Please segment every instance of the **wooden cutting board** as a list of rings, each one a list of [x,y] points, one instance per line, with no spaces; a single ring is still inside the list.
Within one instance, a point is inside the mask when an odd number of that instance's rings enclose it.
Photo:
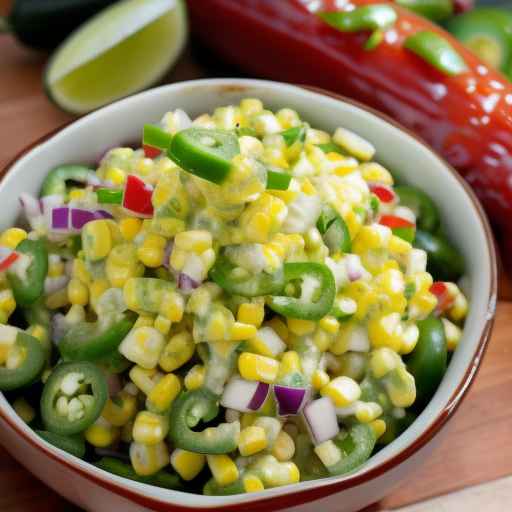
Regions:
[[[512,304],[503,301],[499,304],[495,330],[481,370],[475,384],[454,418],[447,427],[448,431],[442,444],[431,458],[397,490],[393,492],[377,508],[394,508],[468,486],[488,481],[512,473],[512,451],[510,443],[510,426],[512,422],[512,408],[509,403],[512,396],[512,351],[510,337],[512,326]],[[44,56],[19,47],[7,36],[0,34],[0,169],[27,144],[72,118],[56,109],[44,96],[41,85],[41,74],[45,60]],[[76,509],[43,485],[0,448],[0,510],[4,512],[53,512]],[[165,81],[177,81],[216,75],[224,72],[188,51]],[[502,277],[502,297],[510,297],[508,282]],[[6,9],[8,1],[0,0],[0,12]]]

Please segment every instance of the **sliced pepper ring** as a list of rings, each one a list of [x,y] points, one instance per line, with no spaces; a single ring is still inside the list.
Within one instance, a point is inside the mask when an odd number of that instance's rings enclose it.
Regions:
[[[84,438],[80,435],[68,436],[63,436],[49,431],[39,430],[34,431],[43,439],[47,442],[58,448],[79,458],[83,458],[85,454],[86,450]]]
[[[80,362],[76,363],[64,363],[59,365],[53,370],[45,384],[41,398],[41,415],[47,430],[57,434],[66,436],[81,433],[95,422],[101,414],[108,397],[108,387],[103,373],[98,367],[88,362]],[[81,403],[81,414],[73,413],[62,414],[57,409],[59,405],[59,400],[64,397],[67,403],[75,399]],[[71,383],[77,382],[76,386]]]
[[[0,365],[0,391],[8,391],[20,388],[29,385],[36,379],[43,369],[46,359],[46,355],[42,345],[36,338],[20,330],[17,332],[14,346],[22,352],[23,359],[21,363],[17,368],[10,369]]]
[[[417,225],[419,229],[430,232],[435,232],[438,228],[440,224],[440,214],[433,200],[424,192],[416,187],[406,186],[396,186],[395,191],[400,200],[400,204],[413,210],[417,218]]]
[[[59,195],[65,197],[67,190],[67,182],[70,181],[84,184],[97,183],[99,184],[99,180],[94,170],[82,165],[61,165],[50,171],[43,182],[41,190],[41,197],[52,195]]]
[[[277,313],[289,318],[295,318],[307,320],[319,320],[329,313],[334,303],[336,288],[334,278],[329,268],[325,264],[310,262],[302,263],[286,263],[284,266],[284,275],[285,285],[294,281],[300,280],[302,281],[300,297],[280,296],[271,296],[268,300],[268,306]],[[313,298],[316,294],[317,300]]]
[[[322,212],[317,222],[317,227],[321,234],[323,239],[331,254],[341,251],[347,253],[351,251],[351,237],[347,225],[341,216],[331,207],[325,207]]]
[[[239,422],[225,423],[200,431],[191,430],[201,421],[210,421],[218,415],[218,396],[206,389],[199,389],[182,393],[173,403],[170,415],[171,420],[170,424],[169,437],[176,447],[193,452],[207,454],[224,454],[233,451],[237,448],[240,426]]]

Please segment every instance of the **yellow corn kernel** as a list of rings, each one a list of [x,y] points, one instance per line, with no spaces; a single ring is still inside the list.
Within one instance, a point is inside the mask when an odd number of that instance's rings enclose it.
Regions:
[[[88,304],[89,298],[89,290],[86,285],[79,280],[74,278],[69,281],[67,289],[69,302],[73,305],[77,305],[84,306]]]
[[[405,365],[397,368],[388,374],[384,379],[384,385],[392,404],[396,407],[410,407],[414,402],[416,398],[416,391],[415,378],[406,370]]]
[[[300,373],[302,369],[299,354],[295,351],[288,351],[283,353],[281,361],[279,367],[279,377],[283,378],[292,374],[296,373]]]
[[[137,255],[139,259],[146,267],[153,268],[157,268],[163,264],[164,253],[166,244],[166,239],[162,236],[156,234],[150,233],[146,237],[142,245],[137,250]]]
[[[360,165],[359,169],[364,180],[370,182],[378,182],[386,185],[393,186],[393,178],[390,172],[381,165],[375,162],[370,162],[368,163],[364,163]]]
[[[188,372],[185,377],[184,382],[185,388],[188,390],[194,390],[199,388],[203,386],[205,375],[205,366],[197,364],[192,367]]]
[[[191,230],[179,233],[175,236],[174,241],[176,247],[184,251],[191,251],[199,254],[211,248],[213,243],[211,232],[204,230]]]
[[[82,259],[76,258],[73,260],[72,277],[79,279],[82,282],[89,285],[91,281],[91,277],[86,267],[85,263]]]
[[[313,341],[317,348],[322,352],[326,352],[329,348],[333,340],[332,335],[322,330],[317,330],[313,337]]]
[[[102,412],[102,416],[112,425],[116,427],[122,427],[134,417],[137,409],[137,402],[136,397],[122,390],[116,397],[107,400],[106,404]]]
[[[178,323],[182,320],[185,308],[184,298],[177,292],[173,292],[165,295],[162,303],[160,309],[160,313],[168,318],[172,322]]]
[[[179,379],[176,375],[169,373],[162,378],[150,391],[147,396],[147,400],[146,405],[149,410],[163,415],[170,407],[172,403],[178,395],[181,390],[181,383]]]
[[[287,318],[287,325],[290,332],[299,336],[310,334],[314,331],[316,327],[316,323],[312,321],[292,318]]]
[[[264,325],[272,328],[285,343],[289,340],[289,331],[287,325],[279,318],[276,316],[273,318],[264,324]]]
[[[170,256],[170,264],[174,269],[178,270],[182,270],[185,265],[188,256],[187,252],[178,248],[173,248],[172,252]]]
[[[206,458],[203,454],[192,452],[177,448],[172,452],[170,460],[172,466],[184,481],[192,481],[202,470],[206,463]]]
[[[126,176],[125,172],[121,169],[117,167],[109,167],[105,172],[105,180],[110,182],[114,185],[118,186],[123,184],[126,180]]]
[[[312,380],[311,382],[313,387],[317,390],[319,390],[326,386],[330,381],[330,378],[328,374],[323,370],[315,370],[315,371],[312,376]]]
[[[332,380],[319,391],[322,396],[331,398],[336,407],[346,407],[354,403],[361,395],[361,390],[359,384],[354,380],[349,377],[341,376]]]
[[[262,476],[265,486],[272,487],[276,487],[296,483],[300,480],[300,472],[297,466],[292,462],[278,462],[272,455],[261,458],[258,464],[261,468],[262,472]]]
[[[210,340],[219,341],[224,340],[230,336],[227,331],[228,327],[228,322],[226,318],[225,312],[222,310],[217,310],[212,312],[208,321],[206,332],[206,338]]]
[[[107,279],[97,279],[92,281],[89,287],[89,300],[94,307],[98,300],[105,291],[111,287]]]
[[[275,358],[285,350],[286,345],[272,328],[267,326],[263,326],[255,332],[253,336],[249,340],[249,346],[252,352],[265,356]]]
[[[45,302],[46,307],[53,310],[61,308],[66,306],[69,304],[68,297],[67,288],[63,288],[47,296]]]
[[[133,468],[138,475],[143,476],[148,476],[156,473],[169,464],[170,455],[166,443],[162,442],[152,445],[146,445],[133,442],[130,446],[130,460]]]
[[[144,327],[152,327],[154,324],[154,320],[152,316],[144,315],[139,315],[133,327],[135,330],[135,328]]]
[[[371,422],[370,425],[374,432],[377,439],[378,439],[385,433],[387,428],[386,423],[383,419],[378,419]]]
[[[262,381],[269,384],[274,382],[279,372],[279,362],[271,358],[247,352],[243,352],[238,359],[238,365],[239,371],[242,377],[248,380]]]
[[[127,241],[132,241],[137,235],[139,233],[142,226],[142,222],[139,218],[130,217],[128,218],[124,218],[119,221],[119,227],[122,237]]]
[[[260,99],[252,98],[243,98],[240,103],[240,110],[243,116],[250,117],[261,112],[263,109],[263,104]]]
[[[367,161],[371,160],[375,153],[375,149],[372,144],[355,133],[345,128],[339,127],[336,130],[333,136],[333,141],[354,156],[360,160]]]
[[[243,483],[244,489],[246,493],[259,492],[264,490],[264,484],[258,476],[250,474],[248,474],[243,477]]]
[[[316,189],[308,178],[304,178],[302,182],[301,187],[302,192],[303,192],[308,195],[317,195],[317,191]]]
[[[456,294],[454,303],[452,307],[449,311],[448,314],[451,320],[458,322],[462,321],[467,315],[468,309],[468,303],[466,298],[459,290],[457,294]]]
[[[241,429],[244,429],[252,425],[255,421],[257,417],[255,413],[243,413],[240,417],[240,423]]]
[[[112,248],[112,237],[111,230],[107,221],[103,219],[89,222],[85,224],[82,230],[82,246],[86,259],[93,261],[97,261],[106,257]]]
[[[0,292],[0,311],[4,312],[7,318],[15,311],[16,307],[16,303],[11,289],[5,289]]]
[[[135,442],[151,446],[162,442],[165,438],[169,430],[169,418],[147,411],[143,411],[138,413],[135,419],[132,436]]]
[[[340,324],[336,318],[332,316],[326,316],[319,321],[319,325],[321,328],[329,333],[334,335],[338,333],[340,326]]]
[[[396,352],[400,351],[402,344],[402,338],[403,328],[401,324],[401,318],[399,313],[389,313],[391,314],[376,317],[370,320],[368,324],[368,336],[372,345],[375,348],[388,347]]]
[[[278,435],[273,446],[271,454],[279,461],[282,462],[288,461],[292,459],[295,453],[295,444],[293,439],[285,430],[281,430]]]
[[[462,336],[462,330],[457,326],[445,318],[441,318],[443,325],[446,339],[447,343],[447,347],[449,351],[454,351],[457,347]]]
[[[238,445],[239,452],[243,456],[249,456],[261,451],[267,447],[267,440],[265,431],[262,427],[254,426],[250,426],[241,430]]]
[[[57,256],[54,260],[53,255],[49,258],[48,273],[48,277],[59,277],[63,275],[65,269],[63,261]]]
[[[223,486],[228,485],[236,481],[239,476],[238,468],[231,458],[227,455],[207,455],[206,457],[208,465],[217,484]]]
[[[157,315],[157,316],[154,321],[154,326],[160,333],[164,335],[164,336],[168,334],[170,330],[172,322],[167,318],[162,315]]]
[[[431,293],[427,291],[420,291],[413,296],[409,303],[409,310],[410,316],[415,317],[424,318],[430,314],[434,310],[437,305],[437,300],[436,296]]]
[[[149,369],[155,368],[158,363],[159,359],[164,347],[165,341],[163,336],[159,331],[152,327],[140,327],[131,331],[123,340],[119,347],[119,352],[124,355],[127,359],[144,368]]]
[[[36,413],[34,409],[23,397],[20,397],[15,400],[13,404],[13,408],[18,415],[25,423],[29,424],[35,419]]]
[[[355,416],[358,421],[362,423],[369,423],[373,421],[383,414],[383,410],[379,403],[373,402],[358,402],[356,407]]]
[[[370,369],[375,378],[381,378],[396,368],[401,364],[401,360],[398,354],[390,348],[384,347],[379,349],[372,351],[369,363]]]
[[[154,387],[156,385],[155,378],[157,376],[157,372],[154,368],[149,370],[138,366],[133,366],[129,373],[129,376],[131,380],[144,394],[149,395],[151,391]]]
[[[405,255],[409,254],[412,250],[412,245],[405,240],[395,235],[392,235],[389,242],[388,249],[393,253],[397,255]]]
[[[163,370],[167,372],[171,372],[179,368],[189,361],[193,355],[195,350],[195,345],[190,333],[186,331],[183,331],[172,336],[160,355],[158,363]]]
[[[354,253],[361,254],[368,250],[379,249],[387,249],[392,235],[391,229],[386,226],[372,224],[374,225],[366,225],[361,227],[354,242],[354,247],[353,249]]]
[[[257,333],[257,329],[254,325],[238,322],[234,322],[231,328],[230,335],[230,339],[233,341],[240,341],[249,339],[254,337]]]
[[[400,350],[400,354],[408,354],[412,352],[416,346],[419,338],[419,329],[414,323],[405,327],[403,331],[402,338],[402,344]]]
[[[314,448],[315,453],[324,465],[324,466],[329,467],[334,465],[338,463],[342,458],[342,454],[340,450],[332,440],[328,440],[321,443]]]
[[[96,422],[85,430],[84,435],[85,439],[92,445],[98,448],[105,448],[113,444],[119,438],[120,434],[119,428],[113,426],[101,416],[96,421]]]
[[[11,248],[11,249],[15,249],[19,243],[26,239],[28,235],[26,231],[20,228],[9,228],[2,233],[0,237],[0,245]]]
[[[242,323],[254,325],[255,327],[259,327],[263,321],[264,317],[264,303],[242,303],[239,307],[237,313],[237,320]]]

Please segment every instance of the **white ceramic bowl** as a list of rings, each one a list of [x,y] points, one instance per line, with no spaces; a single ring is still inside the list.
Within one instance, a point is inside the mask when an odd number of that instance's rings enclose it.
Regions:
[[[495,255],[488,223],[473,193],[448,165],[416,138],[380,115],[353,103],[325,93],[273,82],[233,79],[187,81],[162,87],[128,98],[91,114],[46,137],[29,148],[9,167],[0,187],[0,202],[2,209],[0,228],[12,226],[18,214],[18,197],[23,192],[36,194],[47,171],[58,164],[73,162],[89,162],[106,149],[124,141],[139,140],[143,123],[157,122],[164,112],[180,107],[193,116],[223,105],[238,103],[242,97],[259,97],[269,108],[292,107],[314,126],[331,132],[340,124],[370,140],[377,147],[377,159],[406,181],[429,192],[439,206],[448,235],[465,257],[469,282],[470,311],[459,348],[455,353],[443,382],[429,405],[405,433],[373,457],[355,473],[342,477],[334,477],[268,490],[261,493],[222,497],[210,497],[166,490],[133,482],[104,472],[47,444],[35,435],[17,416],[0,393],[0,440],[7,450],[41,480],[71,501],[88,510],[105,512],[121,510],[131,512],[144,510],[177,511],[205,509],[250,511],[291,509],[305,511],[318,507],[322,511],[352,512],[379,500],[416,467],[420,465],[433,446],[439,432],[458,406],[475,376],[489,336],[496,303],[496,274]]]

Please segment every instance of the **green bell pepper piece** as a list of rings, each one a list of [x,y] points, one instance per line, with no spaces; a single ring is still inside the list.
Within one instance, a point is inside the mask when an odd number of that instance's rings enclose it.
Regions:
[[[40,374],[45,364],[46,356],[45,352],[40,342],[34,337],[20,330],[16,333],[15,346],[22,350],[24,354],[24,359],[18,368],[10,369],[0,365],[0,391],[11,391],[32,384]]]
[[[298,298],[289,296],[278,295],[269,297],[268,302],[268,306],[274,311],[288,318],[295,318],[307,320],[319,320],[330,312],[334,302],[336,289],[333,275],[329,268],[325,265],[320,263],[305,262],[303,263],[284,263],[284,277],[285,283],[302,280],[301,293]],[[315,288],[310,298],[304,295],[306,284],[308,288]]]
[[[42,430],[34,430],[44,440],[58,448],[77,457],[82,459],[85,455],[86,450],[84,438],[80,435],[66,436],[60,435],[53,432]]]
[[[306,136],[306,128],[303,124],[299,126],[295,126],[281,132],[281,134],[287,146],[292,146],[296,142],[304,143]]]
[[[426,251],[428,256],[427,263],[427,269],[433,276],[435,281],[456,281],[464,274],[464,260],[457,250],[443,237],[439,235],[435,235],[421,230],[417,230],[414,241],[414,247],[422,249]]]
[[[240,153],[238,138],[234,133],[222,130],[198,128],[189,128],[179,132],[173,137],[167,153],[170,159],[183,169],[204,179],[219,184],[226,179],[231,169],[231,162],[234,156]]]
[[[50,171],[43,182],[41,190],[41,197],[52,195],[60,195],[64,197],[66,196],[68,181],[86,184],[91,182],[98,181],[98,179],[94,170],[88,167],[81,165],[61,165]]]
[[[218,285],[227,292],[234,295],[240,295],[246,297],[253,297],[278,293],[284,288],[284,273],[282,269],[271,274],[264,272],[248,277],[239,278],[233,275],[233,271],[236,267],[225,255],[220,254],[209,273],[209,277]]]
[[[407,369],[415,378],[417,393],[417,403],[424,405],[431,399],[437,389],[443,378],[447,368],[447,345],[443,323],[440,319],[434,316],[430,316],[424,320],[418,321],[419,334],[419,338],[415,348],[406,360]]]
[[[98,367],[88,362],[78,362],[76,363],[63,363],[54,368],[44,386],[41,398],[41,415],[46,429],[54,433],[66,436],[81,433],[96,421],[101,414],[108,397],[108,388],[104,374]],[[57,400],[63,396],[70,402],[75,397],[83,403],[83,415],[79,418],[60,414],[57,408]],[[77,380],[80,384],[76,390],[70,395],[64,392],[61,387],[65,378]],[[88,396],[87,401],[80,400],[84,395]]]
[[[339,154],[343,156],[347,156],[347,153],[338,145],[332,142],[327,142],[329,143],[317,144],[317,145],[324,153],[328,153],[333,152]]]
[[[99,461],[93,465],[105,471],[127,479],[167,489],[183,489],[183,484],[178,475],[161,470],[153,475],[147,476],[141,476],[136,473],[130,465],[125,463],[120,460],[113,457],[104,457]]]
[[[134,314],[128,313],[109,315],[100,318],[95,322],[83,322],[71,327],[60,342],[58,346],[62,358],[67,361],[95,361],[115,351],[132,328],[136,318]]]
[[[21,276],[15,269],[11,268],[7,270],[6,275],[13,292],[17,305],[24,307],[29,306],[37,301],[44,293],[44,284],[48,269],[48,255],[45,243],[41,240],[33,240],[25,239],[17,246],[16,250],[21,253],[28,256],[31,260],[25,275]]]
[[[287,190],[291,181],[292,177],[291,175],[284,172],[280,172],[268,169],[267,170],[267,181],[266,188],[273,190]]]
[[[424,192],[416,187],[408,186],[396,186],[394,189],[400,200],[400,204],[409,208],[415,213],[417,218],[416,223],[418,229],[432,233],[436,232],[440,224],[440,215],[437,207],[432,199]]]
[[[123,201],[123,190],[118,189],[104,188],[97,188],[96,192],[98,203],[103,204],[112,204],[121,205]]]
[[[225,423],[200,431],[193,431],[192,428],[198,425],[201,420],[205,422],[213,420],[219,412],[218,401],[218,396],[206,389],[198,389],[198,390],[183,392],[174,402],[171,409],[169,438],[176,447],[193,452],[208,454],[224,454],[235,450],[237,446],[240,427],[239,422]]]

